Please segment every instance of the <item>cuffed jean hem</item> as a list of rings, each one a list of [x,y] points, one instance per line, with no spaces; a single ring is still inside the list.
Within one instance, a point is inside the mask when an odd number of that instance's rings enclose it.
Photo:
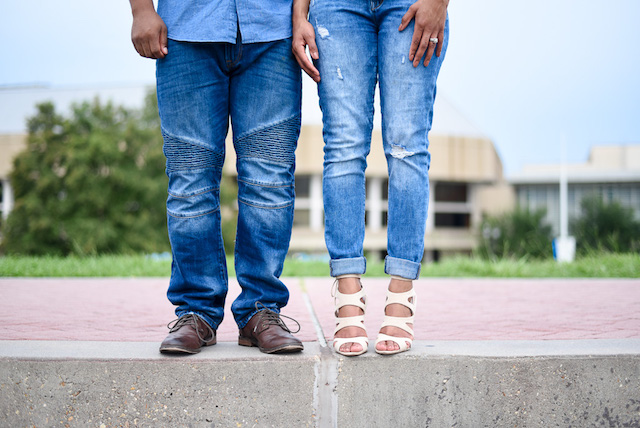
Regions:
[[[393,275],[412,280],[418,279],[420,273],[421,265],[420,263],[413,262],[408,260],[386,256],[385,261],[385,273],[389,275]]]
[[[330,260],[330,276],[335,277],[347,274],[358,274],[363,275],[366,271],[366,259],[363,257],[356,257],[358,258],[334,259]]]
[[[177,317],[179,318],[187,314],[194,314],[198,316],[203,320],[216,332],[218,328],[220,323],[217,323],[213,322],[212,318],[204,314],[198,312],[190,311],[179,311],[181,312],[176,312]]]
[[[265,308],[260,308],[262,309],[255,310],[252,312],[250,314],[240,321],[236,320],[239,329],[241,329],[245,327],[254,315],[261,311],[265,309],[268,309],[279,314],[281,309],[276,306],[271,307],[265,305]]]

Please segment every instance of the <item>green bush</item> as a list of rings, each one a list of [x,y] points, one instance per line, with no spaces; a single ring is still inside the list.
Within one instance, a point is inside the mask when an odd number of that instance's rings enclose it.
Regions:
[[[3,250],[10,254],[53,255],[90,255],[116,253],[162,252],[169,249],[166,225],[167,178],[165,174],[165,158],[162,151],[162,140],[155,93],[149,93],[141,110],[132,110],[96,100],[75,105],[69,117],[64,117],[57,113],[53,104],[44,103],[37,106],[37,112],[28,122],[29,135],[26,150],[15,159],[11,180],[15,195],[15,206],[3,228]],[[233,253],[237,213],[235,206],[238,185],[231,177],[223,176],[221,188],[222,229],[226,252]]]
[[[167,178],[164,172],[164,158],[155,95],[149,93],[142,111],[130,110],[97,100],[74,105],[68,118],[57,113],[53,104],[45,103],[37,106],[37,113],[28,120],[28,140],[26,150],[15,159],[11,180],[15,195],[15,205],[3,229],[5,252],[40,255],[49,254],[53,255],[146,252],[168,250],[165,208]]]
[[[237,181],[233,178],[223,174],[220,186],[221,225],[224,246],[226,254],[234,254],[235,238],[238,212],[236,207],[237,191]]]
[[[571,224],[571,230],[576,239],[577,253],[584,254],[606,251],[618,253],[635,252],[640,251],[640,222],[634,218],[633,209],[624,207],[617,201],[606,204],[599,195],[595,194],[584,198],[581,202],[582,213],[580,217],[573,220]]]
[[[489,217],[484,220],[481,226],[480,244],[476,252],[482,257],[490,259],[511,258],[530,258],[543,259],[552,257],[552,227],[543,221],[546,213],[544,209],[531,212],[517,207],[514,211],[498,216]]]

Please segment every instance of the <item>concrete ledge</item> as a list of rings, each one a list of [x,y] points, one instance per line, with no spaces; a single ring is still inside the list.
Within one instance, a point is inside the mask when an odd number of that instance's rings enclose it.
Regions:
[[[340,358],[337,383],[338,406],[337,417],[341,426],[420,427],[585,427],[596,426],[619,427],[640,427],[640,340],[593,341],[510,342],[478,342],[418,343],[413,352],[389,358],[366,354],[358,358]]]
[[[272,356],[259,353],[257,349],[240,347],[234,343],[224,342],[191,357],[169,357],[158,354],[156,342],[94,342],[0,341],[0,419],[3,426],[51,426],[248,427],[362,426],[381,427],[445,427],[640,426],[640,339],[615,340],[473,342],[457,341],[416,341],[411,352],[391,357],[379,356],[372,351],[357,358],[340,358],[316,342],[306,342],[303,354]]]
[[[12,342],[2,341],[0,345],[0,413],[1,425],[9,427],[32,426],[114,427],[133,426],[164,427],[250,427],[315,426],[314,399],[318,346],[313,343],[305,344],[307,350],[301,354],[275,357],[262,354],[255,348],[243,348],[231,343],[222,343],[191,357],[166,357],[158,353],[158,343],[152,343]]]

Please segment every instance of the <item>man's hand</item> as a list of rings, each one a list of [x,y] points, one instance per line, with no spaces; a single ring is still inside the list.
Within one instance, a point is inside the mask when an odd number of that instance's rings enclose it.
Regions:
[[[307,55],[306,48],[308,45],[310,54],[313,59],[318,59],[319,55],[315,40],[315,32],[313,27],[308,21],[307,17],[309,5],[309,0],[295,0],[293,9],[292,28],[293,35],[292,42],[292,51],[300,67],[317,83],[321,80],[319,72]]]
[[[424,67],[428,66],[435,49],[436,56],[440,56],[442,49],[447,12],[448,0],[419,0],[410,7],[401,20],[399,31],[403,31],[408,26],[412,19],[415,19],[414,30],[409,55],[409,60],[413,62],[414,67],[418,66],[426,51],[426,56],[424,62]],[[438,38],[438,43],[430,42],[429,38]]]
[[[141,2],[133,0],[131,2],[133,14],[132,36],[132,41],[137,52],[144,57],[156,59],[164,58],[168,54],[167,41],[167,28],[165,24],[153,7],[153,3]]]

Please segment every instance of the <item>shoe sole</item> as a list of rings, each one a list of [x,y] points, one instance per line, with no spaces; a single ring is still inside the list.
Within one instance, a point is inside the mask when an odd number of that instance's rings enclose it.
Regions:
[[[261,347],[255,342],[249,338],[239,337],[238,340],[238,345],[242,346],[251,347],[258,347],[260,351],[267,354],[288,353],[292,353],[302,351],[304,347],[301,345],[290,344],[268,349]]]
[[[167,354],[195,354],[200,352],[202,348],[192,349],[185,348],[179,347],[175,347],[168,346],[160,348],[160,353]],[[216,338],[212,342],[206,343],[201,347],[216,345],[217,341]]]

